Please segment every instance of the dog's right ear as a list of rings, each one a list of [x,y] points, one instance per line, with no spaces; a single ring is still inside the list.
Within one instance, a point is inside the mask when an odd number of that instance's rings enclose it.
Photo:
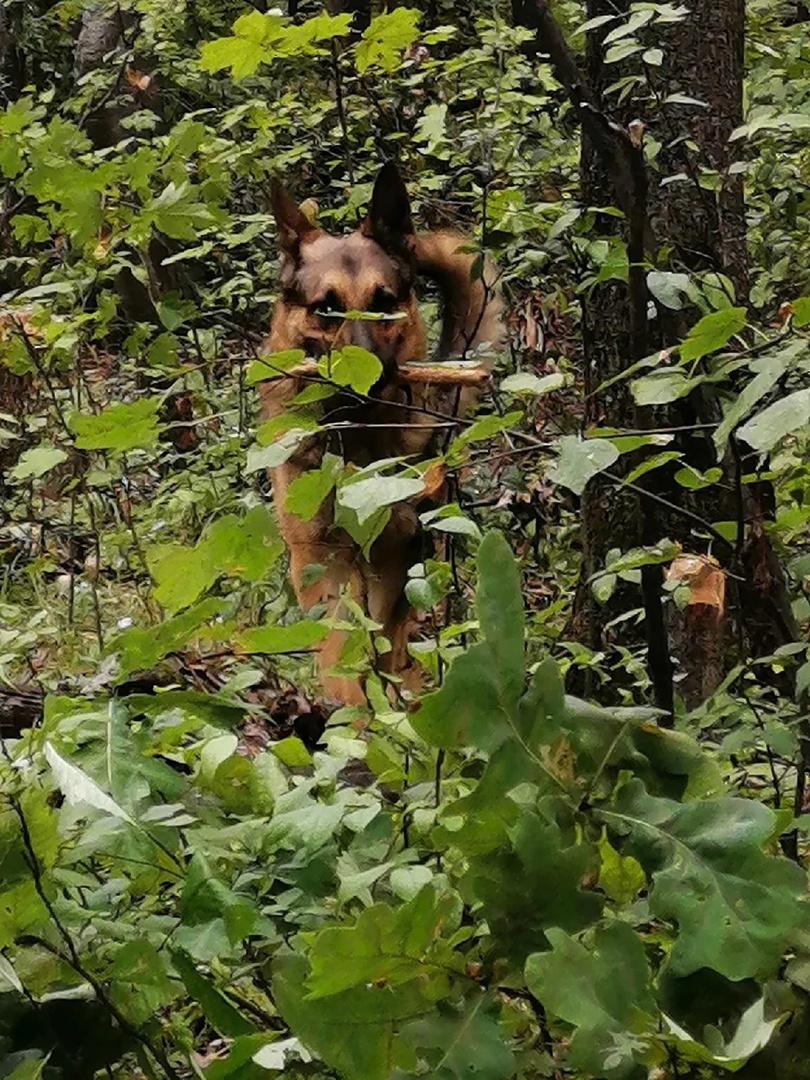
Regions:
[[[361,227],[364,234],[373,239],[389,252],[398,253],[408,250],[408,244],[413,235],[413,225],[407,189],[396,165],[390,162],[382,167],[377,176],[373,189],[367,218]]]
[[[300,208],[291,197],[282,183],[274,178],[271,182],[271,202],[279,233],[279,242],[282,250],[294,263],[298,261],[301,243],[306,239],[313,236],[317,231]]]

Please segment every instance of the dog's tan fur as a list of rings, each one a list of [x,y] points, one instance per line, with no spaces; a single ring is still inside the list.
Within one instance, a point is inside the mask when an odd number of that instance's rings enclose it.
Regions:
[[[453,231],[415,234],[407,194],[396,168],[385,165],[375,183],[368,219],[347,237],[333,237],[312,226],[281,185],[273,186],[273,202],[282,252],[282,294],[273,311],[268,347],[270,352],[301,348],[313,357],[352,343],[373,352],[383,364],[383,376],[363,404],[349,395],[337,394],[327,401],[328,419],[385,426],[342,430],[339,449],[345,461],[361,466],[382,459],[409,454],[423,460],[436,453],[436,413],[459,415],[468,411],[477,397],[476,389],[429,386],[406,387],[396,376],[399,366],[426,358],[426,336],[413,291],[414,278],[420,273],[434,279],[440,287],[444,305],[439,357],[464,356],[488,342],[497,345],[502,337],[501,306],[491,265],[473,280],[473,255],[459,251],[466,237]],[[311,521],[305,522],[286,509],[285,496],[291,482],[305,470],[318,466],[325,448],[323,437],[315,436],[283,465],[270,471],[280,529],[290,553],[290,575],[299,602],[304,610],[321,604],[334,615],[343,589],[366,608],[391,643],[391,651],[381,659],[386,670],[409,680],[407,646],[411,614],[403,592],[418,530],[417,507],[403,502],[393,507],[392,518],[365,558],[348,535],[333,524],[334,499],[327,499]],[[301,379],[287,378],[261,384],[263,417],[277,416],[304,385]],[[366,698],[358,681],[324,675],[323,692],[344,704],[363,704]],[[324,319],[323,309],[402,312],[405,318],[383,321]],[[322,645],[319,660],[322,673],[337,663],[345,635],[335,631]],[[326,567],[319,579],[306,584],[304,569],[314,563]]]

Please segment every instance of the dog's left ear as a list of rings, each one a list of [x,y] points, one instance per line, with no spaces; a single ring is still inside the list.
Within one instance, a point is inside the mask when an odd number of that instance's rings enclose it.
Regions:
[[[406,188],[398,169],[393,163],[387,163],[380,171],[374,184],[368,216],[362,227],[363,234],[375,240],[386,250],[401,252],[409,247],[407,240],[413,236],[414,231],[409,199]]]
[[[279,242],[282,250],[295,264],[298,260],[301,243],[315,236],[318,231],[291,197],[279,180],[272,179],[270,189],[272,206],[279,232]]]

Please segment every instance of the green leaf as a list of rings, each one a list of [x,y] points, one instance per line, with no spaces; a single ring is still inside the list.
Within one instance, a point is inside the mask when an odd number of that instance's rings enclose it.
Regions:
[[[180,545],[155,545],[146,551],[147,562],[156,584],[154,595],[169,612],[176,612],[190,605],[221,576],[239,577],[248,581],[259,581],[270,571],[284,550],[273,515],[267,506],[256,506],[241,519],[232,514],[218,518],[193,548]]]
[[[444,139],[448,104],[433,104],[427,105],[416,126],[415,140],[420,143],[426,143],[426,149],[429,154]]]
[[[523,412],[516,410],[503,415],[493,414],[482,417],[471,424],[452,442],[451,448],[473,442],[484,441],[513,427],[523,419]]]
[[[683,295],[689,291],[690,285],[690,277],[686,274],[661,271],[650,271],[647,276],[647,285],[650,292],[661,304],[672,310],[681,310],[683,306]]]
[[[359,1080],[389,1080],[397,1059],[397,1033],[402,1024],[423,1015],[433,1014],[436,1005],[421,994],[415,982],[397,986],[357,985],[342,993],[311,1000],[305,988],[309,967],[303,957],[289,952],[275,956],[272,966],[272,985],[274,1002],[290,1029],[308,1047],[341,1076]]]
[[[695,380],[690,380],[681,368],[661,368],[648,375],[633,381],[631,385],[631,392],[636,403],[642,406],[666,404],[685,396],[690,392],[696,384]]]
[[[605,439],[581,439],[575,436],[564,436],[560,441],[560,452],[557,461],[547,468],[546,474],[551,481],[569,489],[578,495],[582,495],[588,482],[595,476],[607,469],[619,459],[619,453],[613,443]]]
[[[47,114],[44,105],[34,105],[34,98],[27,96],[23,96],[8,104],[4,110],[0,112],[0,133],[7,135],[15,135],[19,134],[36,121],[43,118]]]
[[[198,240],[199,232],[214,223],[214,216],[205,204],[195,199],[194,189],[190,183],[185,182],[178,185],[171,181],[158,196],[147,203],[144,212],[156,229],[173,239],[191,241]]]
[[[610,573],[601,573],[591,581],[591,590],[595,598],[598,602],[603,604],[607,602],[614,593],[618,580],[617,575]]]
[[[199,971],[191,958],[186,952],[176,949],[171,952],[173,964],[190,996],[199,1003],[206,1018],[213,1028],[223,1036],[232,1038],[253,1033],[255,1029],[254,1024],[239,1012],[216,986],[210,978]]]
[[[225,605],[221,599],[209,598],[189,609],[180,615],[148,628],[134,627],[125,630],[110,641],[107,652],[119,654],[118,679],[123,679],[134,671],[150,669],[163,657],[186,646],[201,628],[223,613]]]
[[[113,997],[126,1017],[137,1023],[145,1023],[158,1010],[178,995],[175,985],[169,978],[165,956],[147,941],[129,941],[122,945],[116,952],[107,974],[113,981]]]
[[[194,305],[187,301],[183,301],[178,293],[168,293],[159,300],[158,307],[158,312],[161,323],[167,331],[171,332],[177,329],[193,315],[195,310]]]
[[[424,489],[424,480],[420,477],[371,475],[358,480],[350,479],[339,487],[337,494],[337,503],[353,511],[361,525],[369,519],[378,511],[395,503],[405,501],[421,493]]]
[[[540,803],[537,811],[524,811],[492,850],[480,849],[478,838],[470,831],[454,837],[462,851],[466,852],[471,864],[464,882],[482,903],[482,913],[497,944],[498,954],[511,957],[519,966],[529,951],[547,946],[549,928],[557,927],[570,932],[577,932],[594,924],[601,915],[604,900],[597,892],[582,887],[583,879],[596,870],[597,859],[595,846],[577,837],[575,828],[556,799],[547,798]],[[510,881],[508,896],[504,894],[503,881]],[[554,881],[553,890],[543,886],[543,881]],[[462,800],[453,810],[463,812],[464,804]],[[503,813],[497,802],[490,800],[490,813],[494,804]],[[564,820],[565,828],[561,826],[555,815]],[[468,844],[472,834],[475,843]]]
[[[7,1080],[42,1080],[44,1070],[48,1063],[48,1058],[40,1055],[40,1051],[35,1051],[36,1057],[25,1061],[13,1068],[13,1071],[7,1074]]]
[[[258,448],[252,448],[248,451],[246,473],[250,474],[279,466],[288,460],[298,449],[305,440],[310,437],[317,428],[317,424],[309,424],[297,416],[289,418],[298,423],[269,445]]]
[[[261,42],[243,37],[235,37],[218,38],[202,45],[200,60],[200,68],[205,72],[214,73],[229,67],[232,77],[237,80],[253,75],[268,54]]]
[[[734,335],[742,331],[747,322],[747,310],[741,307],[730,307],[704,316],[689,332],[686,340],[679,349],[682,362],[694,361],[716,351],[726,345]]]
[[[474,521],[462,515],[457,504],[449,504],[437,509],[427,511],[420,515],[420,522],[424,527],[434,529],[438,531],[464,535],[476,540],[481,540],[480,530]]]
[[[699,1042],[667,1016],[663,1017],[666,1030],[674,1036],[679,1053],[690,1060],[720,1067],[729,1072],[736,1072],[757,1053],[766,1047],[780,1024],[779,1018],[765,1019],[765,998],[760,998],[744,1011],[733,1037],[726,1043],[721,1040],[719,1046],[712,1040],[712,1049]]]
[[[271,745],[271,752],[284,764],[290,768],[299,768],[306,767],[312,764],[312,757],[303,742],[295,736],[291,736]]]
[[[810,325],[810,297],[801,297],[794,301],[791,306],[793,310],[793,325],[798,328],[803,328]]]
[[[691,490],[701,490],[718,482],[722,475],[722,471],[718,466],[701,473],[689,464],[675,473],[674,479],[681,486]]]
[[[486,640],[459,656],[450,669],[441,689],[423,698],[413,720],[415,728],[431,742],[442,747],[474,746],[493,752],[509,734],[503,723],[516,724],[513,714],[524,683],[524,613],[519,574],[508,544],[500,533],[491,532],[484,537],[478,550],[479,581],[476,600],[483,634]]]
[[[335,524],[339,529],[344,529],[360,548],[367,560],[370,556],[370,549],[374,542],[382,533],[391,518],[391,511],[389,506],[382,506],[375,510],[361,521],[355,511],[347,506],[338,498],[335,503]]]
[[[10,469],[8,475],[10,479],[20,482],[41,477],[66,460],[68,456],[64,450],[46,445],[41,445],[23,452],[16,465]]]
[[[314,517],[322,503],[332,491],[342,470],[343,464],[341,457],[326,453],[319,468],[307,471],[298,476],[289,484],[285,496],[285,508],[304,521],[309,521]]]
[[[70,805],[86,805],[133,825],[136,824],[132,817],[90,778],[83,771],[60,755],[48,740],[44,745],[44,756],[53,773],[55,782]]]
[[[651,1037],[656,1028],[654,1018],[658,1012],[650,989],[650,974],[641,939],[630,926],[621,922],[597,931],[594,950],[590,951],[562,930],[550,929],[548,935],[553,947],[552,952],[531,954],[526,963],[527,986],[549,1012],[575,1027],[569,1050],[570,1064],[574,1069],[611,1080],[632,1076],[636,1067],[636,1051],[644,1049],[645,1041],[637,1036]]]
[[[515,1075],[515,1060],[499,1027],[496,1006],[491,997],[483,992],[476,992],[460,1003],[440,1002],[437,1009],[433,1014],[412,1022],[404,1027],[401,1034],[402,1041],[413,1048],[428,1067],[428,1075],[436,1080],[501,1080]]]
[[[245,630],[237,637],[238,645],[246,652],[271,655],[309,650],[325,638],[330,631],[329,623],[321,621],[304,620],[288,626],[266,626]]]
[[[90,450],[103,449],[123,452],[137,448],[146,449],[153,447],[158,438],[157,414],[160,404],[158,397],[140,399],[130,404],[120,403],[109,406],[95,415],[72,414],[68,420],[68,427],[76,434],[75,444],[78,448]]]
[[[312,1057],[303,1045],[295,1038],[288,1038],[264,1045],[252,1055],[252,1061],[264,1069],[273,1071],[284,1072],[288,1053],[292,1053],[304,1063],[312,1062]],[[206,1074],[206,1080],[209,1080],[208,1075],[210,1068]],[[210,1080],[216,1080],[215,1076],[211,1076]]]
[[[649,456],[637,466],[623,479],[622,484],[627,485],[636,482],[639,478],[656,469],[666,465],[681,458],[682,454],[677,451],[665,451],[658,454]]]
[[[203,45],[200,62],[201,70],[213,72],[229,67],[234,80],[253,75],[261,63],[269,63],[277,59],[302,55],[317,55],[320,51],[317,44],[333,37],[345,35],[351,24],[351,16],[347,14],[331,16],[325,13],[306,20],[301,24],[290,23],[276,12],[261,13],[254,10],[238,18],[233,25],[234,36],[218,39]]]
[[[617,63],[643,51],[643,46],[632,41],[622,41],[610,47],[605,53],[604,62],[607,64]]]
[[[611,832],[625,842],[619,847],[638,859],[651,881],[650,908],[657,917],[677,922],[678,934],[670,959],[673,972],[683,976],[707,966],[732,980],[769,976],[779,963],[788,937],[804,918],[801,900],[805,885],[803,871],[786,859],[763,855],[762,847],[773,836],[774,815],[767,807],[752,800],[736,798],[698,799],[683,804],[648,795],[641,780],[635,779],[622,786],[613,809],[601,812]]]
[[[489,646],[503,704],[510,709],[514,708],[524,688],[525,676],[525,659],[524,646],[525,618],[520,574],[509,545],[501,533],[492,531],[485,535],[478,549],[479,582],[476,600],[481,630]]]
[[[428,564],[418,564],[409,571],[409,578],[405,587],[405,593],[408,600],[416,610],[428,611],[444,598],[450,591],[452,587],[452,571],[450,565],[446,563],[428,560]]]
[[[537,376],[530,372],[523,371],[506,377],[500,384],[500,390],[504,392],[539,396],[562,389],[567,386],[569,381],[566,375],[559,373],[554,373],[541,377]]]
[[[329,357],[323,357],[318,361],[317,368],[322,377],[340,386],[347,386],[365,396],[382,375],[383,369],[381,362],[374,354],[363,348],[355,345],[348,345],[331,353]]]
[[[738,434],[740,439],[755,450],[764,453],[768,452],[785,436],[799,429],[807,426],[810,421],[810,389],[804,389],[795,392],[781,399],[757,414],[739,429]]]
[[[605,835],[599,842],[600,865],[599,874],[599,886],[609,898],[619,904],[627,904],[634,900],[646,883],[646,877],[640,864],[631,856],[623,856],[612,847]]]
[[[725,414],[713,437],[718,457],[722,457],[729,438],[734,430],[764,396],[770,392],[786,371],[787,365],[785,358],[777,356],[766,358],[755,378],[743,388]]]
[[[458,900],[451,892],[440,895],[434,885],[426,885],[412,900],[397,908],[382,903],[363,910],[353,926],[327,927],[314,936],[309,956],[311,972],[307,980],[308,1000],[322,999],[355,987],[383,981],[391,987],[417,979],[427,991],[426,983],[445,976],[439,970],[452,965],[462,968],[463,960],[453,950],[442,934],[457,928]]]
[[[634,35],[637,31],[650,22],[654,15],[653,9],[644,9],[637,11],[633,11],[627,20],[606,34],[604,40],[605,45],[611,44],[617,41]]]
[[[260,382],[281,377],[292,368],[302,363],[306,359],[306,354],[303,349],[292,349],[275,352],[261,357],[251,362],[246,371],[245,380],[248,385],[254,385]]]
[[[174,334],[167,332],[159,335],[150,345],[145,354],[145,362],[152,367],[176,368],[178,361],[178,340]]]
[[[258,917],[256,906],[251,900],[232,891],[215,874],[208,860],[202,852],[195,852],[187,867],[181,898],[181,909],[184,926],[202,926],[222,917],[230,941],[234,943],[242,940],[253,931]]]
[[[414,8],[397,7],[392,12],[376,15],[362,35],[362,39],[358,45],[355,59],[358,73],[362,75],[372,66],[376,66],[387,72],[394,71],[400,64],[402,52],[415,42],[418,36],[418,25],[422,14]]]

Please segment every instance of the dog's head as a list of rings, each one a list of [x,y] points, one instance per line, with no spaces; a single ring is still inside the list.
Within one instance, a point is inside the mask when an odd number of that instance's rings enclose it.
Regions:
[[[358,345],[375,354],[389,371],[398,364],[422,358],[425,349],[424,334],[413,290],[415,261],[413,254],[414,234],[408,195],[398,171],[394,165],[383,166],[374,185],[367,220],[349,236],[336,237],[314,227],[278,181],[272,184],[272,204],[278,227],[282,256],[281,279],[283,294],[274,316],[271,338],[276,348],[303,348],[309,356],[317,357],[348,344]],[[375,320],[344,318],[346,311],[398,317]]]

